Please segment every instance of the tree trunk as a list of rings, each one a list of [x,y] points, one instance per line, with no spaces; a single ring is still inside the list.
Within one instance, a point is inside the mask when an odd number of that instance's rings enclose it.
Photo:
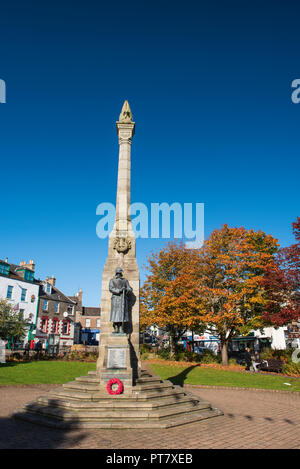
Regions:
[[[228,361],[228,345],[227,341],[223,341],[225,342],[221,342],[221,347],[222,365],[224,366],[228,366],[229,362]]]
[[[175,349],[175,339],[173,334],[171,332],[170,334],[170,359],[173,359],[176,350]]]

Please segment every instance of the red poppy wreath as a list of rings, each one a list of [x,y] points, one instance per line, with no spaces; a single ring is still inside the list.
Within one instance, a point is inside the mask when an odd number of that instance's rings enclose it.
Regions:
[[[123,382],[116,378],[111,378],[107,383],[107,392],[111,395],[118,395],[122,393],[123,391]],[[113,390],[112,387],[116,384],[118,385],[117,389]]]

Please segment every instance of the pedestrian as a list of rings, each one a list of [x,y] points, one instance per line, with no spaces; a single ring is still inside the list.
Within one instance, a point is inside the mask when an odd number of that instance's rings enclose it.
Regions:
[[[27,343],[25,345],[24,356],[28,355],[29,356],[30,347],[30,343],[28,340]]]
[[[35,348],[36,353],[37,351],[37,356],[38,358],[42,349],[42,344],[40,340],[36,343]]]
[[[252,363],[250,348],[248,347],[246,347],[245,354],[245,358],[246,366],[245,371],[249,371],[250,372],[251,361]]]
[[[260,355],[258,351],[255,351],[252,363],[252,366],[255,373],[259,372],[258,371],[258,367],[261,363],[261,360]]]

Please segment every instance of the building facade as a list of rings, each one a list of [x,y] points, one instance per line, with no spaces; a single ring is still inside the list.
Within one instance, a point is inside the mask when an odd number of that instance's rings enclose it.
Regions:
[[[77,337],[78,343],[86,345],[99,345],[100,335],[101,313],[101,308],[97,307],[82,307],[82,310],[77,312],[76,320],[76,324],[78,328],[78,332]]]
[[[297,321],[292,322],[288,325],[285,331],[285,338],[287,346],[287,348],[300,348],[300,319]]]
[[[53,275],[52,278],[47,277],[45,281],[40,281],[39,305],[38,312],[38,316],[35,339],[41,341],[44,349],[53,348],[53,352],[70,347],[74,344],[74,329],[77,307],[78,303],[74,297],[70,298],[59,290],[56,286],[56,280]]]
[[[39,283],[35,278],[35,265],[32,259],[28,262],[30,263],[22,262],[18,265],[9,263],[7,258],[6,260],[0,260],[0,298],[6,299],[15,311],[19,312],[19,316],[27,322],[27,329],[26,334],[15,346],[23,347],[27,341],[31,339],[37,322],[38,309],[39,303],[39,293],[40,287]],[[8,344],[9,348],[14,341],[11,337],[11,343]]]

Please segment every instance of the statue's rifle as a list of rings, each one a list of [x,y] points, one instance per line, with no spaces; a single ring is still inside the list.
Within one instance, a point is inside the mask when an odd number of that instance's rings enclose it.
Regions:
[[[125,289],[123,286],[122,291],[122,314],[123,312],[122,317],[122,328],[124,332],[124,325],[125,309]]]

